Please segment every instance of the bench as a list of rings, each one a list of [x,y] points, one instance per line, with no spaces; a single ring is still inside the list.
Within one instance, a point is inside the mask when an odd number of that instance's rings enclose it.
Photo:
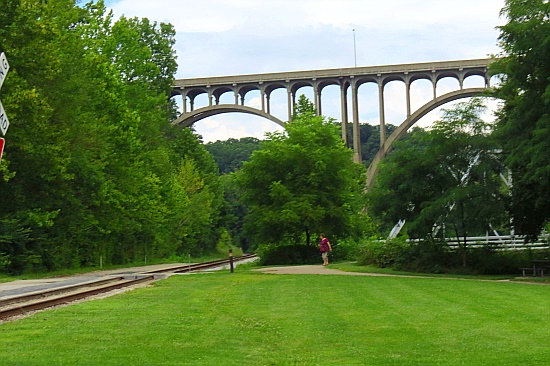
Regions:
[[[528,267],[526,268],[519,268],[522,272],[523,277],[526,277],[526,272],[528,271],[533,273],[533,276],[537,276],[540,274],[541,277],[544,277],[544,271],[548,269],[547,268],[541,267]]]
[[[526,277],[526,272],[528,271],[532,271],[534,277],[535,276],[539,276],[544,277],[544,271],[548,269],[542,265],[546,265],[550,264],[550,260],[533,260],[530,262],[534,265],[532,267],[520,268],[521,272],[522,270],[523,277]]]

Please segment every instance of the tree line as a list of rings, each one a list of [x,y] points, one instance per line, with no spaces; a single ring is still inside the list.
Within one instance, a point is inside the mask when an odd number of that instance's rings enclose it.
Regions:
[[[169,98],[176,68],[173,26],[137,18],[114,18],[101,1],[78,6],[74,0],[40,1],[7,0],[0,14],[0,48],[9,57],[11,69],[0,96],[11,121],[0,171],[0,271],[14,273],[94,266],[102,257],[105,263],[120,264],[152,259],[204,254],[231,245],[268,254],[291,244],[314,249],[319,232],[327,233],[340,252],[355,256],[354,244],[368,238],[385,236],[397,221],[402,220],[406,236],[434,239],[451,233],[459,237],[487,230],[513,229],[534,238],[547,225],[550,214],[548,147],[550,127],[548,90],[550,71],[547,42],[549,2],[508,0],[502,12],[509,22],[500,28],[502,52],[490,70],[503,80],[492,95],[504,100],[495,124],[487,124],[478,117],[484,107],[478,98],[446,111],[431,130],[414,129],[384,161],[374,190],[364,193],[365,164],[352,164],[352,151],[341,141],[339,123],[316,114],[312,103],[302,96],[284,132],[269,134],[265,140],[243,139],[204,145],[191,128],[175,128],[169,124],[179,113]],[[362,125],[362,157],[372,157],[379,146],[377,127]],[[462,250],[462,264],[466,264],[467,249]]]
[[[104,263],[124,263],[147,257],[162,257],[182,253],[199,253],[215,246],[216,230],[222,199],[217,169],[214,160],[191,130],[173,128],[166,122],[175,117],[175,106],[168,100],[176,68],[174,45],[175,31],[171,25],[135,18],[114,18],[101,1],[78,6],[74,0],[38,1],[6,0],[0,13],[0,48],[7,54],[11,67],[1,92],[2,101],[11,123],[0,168],[0,267],[12,273],[94,265],[102,255]]]

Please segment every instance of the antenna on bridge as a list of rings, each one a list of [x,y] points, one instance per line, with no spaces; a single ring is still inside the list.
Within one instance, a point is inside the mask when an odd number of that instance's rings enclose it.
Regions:
[[[356,44],[355,29],[353,29],[353,34],[354,50],[354,64],[356,68],[357,66],[357,61],[356,48]]]

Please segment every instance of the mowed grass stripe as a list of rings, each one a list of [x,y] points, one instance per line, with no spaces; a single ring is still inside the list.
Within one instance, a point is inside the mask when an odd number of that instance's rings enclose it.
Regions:
[[[549,333],[550,325],[550,286],[448,279],[303,275],[273,275],[238,271],[234,274],[218,273],[175,276],[148,287],[101,300],[96,300],[36,314],[28,318],[0,325],[0,364],[5,365],[517,365],[546,365],[550,359]]]

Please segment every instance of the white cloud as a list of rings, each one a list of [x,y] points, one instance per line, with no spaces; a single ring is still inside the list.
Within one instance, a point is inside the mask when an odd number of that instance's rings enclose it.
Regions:
[[[255,137],[259,139],[264,139],[267,132],[281,131],[282,127],[272,122],[259,117],[240,113],[234,113],[224,117],[216,116],[205,119],[195,124],[194,128],[197,134],[201,135],[204,142],[212,142],[220,140],[223,141],[232,138],[239,139],[245,137]]]
[[[178,78],[346,67],[354,66],[354,33],[358,66],[475,58],[481,58],[498,52],[496,26],[504,24],[505,20],[498,17],[505,0],[425,0],[421,1],[399,0],[383,1],[371,0],[194,0],[108,0],[116,16],[141,17],[173,24],[177,32],[176,41],[179,69],[177,74]],[[365,94],[361,102],[361,122],[375,123],[379,120],[377,98]],[[210,128],[205,120],[196,125],[206,140],[229,134],[229,122]],[[389,124],[403,115],[402,102],[393,102],[390,89],[386,105],[386,119]],[[271,126],[272,122],[264,121],[245,128],[231,125],[236,134],[255,133],[249,136],[263,137],[263,132],[255,129]],[[340,119],[339,102],[323,98],[323,113]],[[276,102],[272,100],[271,109],[274,115],[284,120],[288,118],[285,97]],[[426,91],[411,94],[413,104],[425,104]],[[231,121],[231,114],[212,117],[216,121]],[[246,104],[259,106],[259,99],[254,96]]]
[[[181,32],[202,32],[206,33],[227,31],[235,29],[244,29],[262,34],[269,34],[273,31],[284,33],[290,29],[300,29],[324,25],[348,30],[356,26],[396,30],[400,29],[409,31],[413,28],[421,29],[430,24],[462,24],[469,27],[475,26],[488,27],[496,26],[495,21],[503,4],[503,0],[429,0],[414,2],[407,0],[378,1],[374,0],[237,0],[159,0],[155,1],[143,0],[122,0],[113,2],[112,7],[116,14],[130,16],[146,17],[160,21],[169,21]]]

